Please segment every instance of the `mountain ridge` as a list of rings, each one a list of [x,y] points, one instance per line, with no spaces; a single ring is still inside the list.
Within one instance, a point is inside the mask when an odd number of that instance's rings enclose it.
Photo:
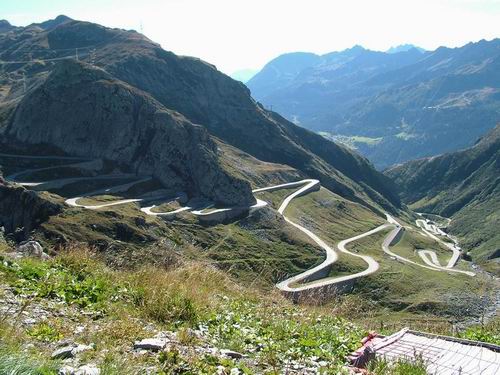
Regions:
[[[320,132],[333,139],[348,138],[349,144],[371,160],[379,169],[415,158],[430,156],[470,146],[476,139],[495,126],[500,114],[499,96],[500,86],[498,67],[500,60],[500,38],[489,41],[484,40],[454,48],[443,47],[423,53],[413,50],[391,54],[363,50],[353,57],[340,53],[333,54],[336,60],[304,69],[283,86],[280,82],[268,83],[271,91],[258,85],[259,74],[247,83],[253,96],[267,106],[272,106],[287,118],[309,129]]]
[[[179,112],[194,124],[201,124],[214,136],[264,161],[289,165],[322,180],[324,184],[353,199],[367,202],[372,199],[391,210],[399,206],[399,201],[386,178],[374,170],[370,163],[343,147],[334,144],[313,133],[306,132],[271,112],[263,109],[251,98],[249,90],[242,84],[217,71],[214,66],[196,58],[179,56],[164,50],[157,44],[136,32],[113,29],[82,21],[67,21],[51,29],[37,32],[31,37],[20,40],[0,39],[0,46],[8,44],[9,48],[5,56],[11,58],[18,58],[16,47],[33,48],[34,64],[25,64],[33,72],[27,76],[33,84],[44,73],[35,69],[36,59],[74,57],[71,47],[80,46],[80,58],[88,60],[118,79],[149,94],[165,107]],[[332,150],[340,158],[327,160],[320,156],[325,148]],[[41,43],[48,44],[46,51],[38,51]],[[307,144],[296,134],[307,134]],[[20,35],[28,31],[22,30]]]
[[[400,45],[391,47],[384,52],[389,53],[396,53],[406,51],[413,49],[416,49],[421,52],[425,52],[425,50],[424,49],[419,47],[412,44],[404,44]]]
[[[255,202],[249,184],[232,178],[217,166],[216,148],[205,129],[190,123],[181,115],[166,109],[149,96],[115,79],[103,70],[71,60],[66,60],[58,65],[39,86],[27,94],[21,101],[3,135],[9,140],[23,144],[46,144],[54,146],[70,155],[112,160],[133,166],[137,174],[151,174],[171,189],[173,195],[178,191],[186,191],[192,195],[201,194],[218,203],[230,205],[250,205]],[[64,122],[64,131],[59,125]]]

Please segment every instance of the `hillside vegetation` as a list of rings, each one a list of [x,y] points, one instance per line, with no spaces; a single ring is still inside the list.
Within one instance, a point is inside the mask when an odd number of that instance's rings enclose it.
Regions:
[[[449,231],[459,237],[461,245],[476,259],[482,261],[491,260],[498,265],[497,261],[499,256],[500,242],[500,215],[500,126],[498,126],[482,138],[472,148],[431,158],[413,161],[387,170],[386,174],[394,180],[404,200],[413,210],[437,214],[451,218]]]
[[[51,260],[13,259],[9,246],[2,245],[0,252],[0,298],[3,303],[0,311],[0,370],[7,373],[53,375],[63,366],[83,364],[101,369],[101,374],[135,374],[147,370],[160,374],[278,374],[282,373],[297,374],[307,371],[318,371],[324,374],[346,374],[347,355],[359,346],[368,326],[354,324],[340,316],[348,316],[355,319],[366,314],[354,299],[340,299],[331,305],[320,307],[294,306],[275,293],[263,294],[256,289],[240,286],[224,273],[206,264],[188,262],[174,268],[142,267],[134,271],[112,269],[104,265],[100,256],[88,248],[77,246],[68,247]],[[401,362],[391,365],[378,362],[372,366],[374,374],[421,374],[422,364]],[[85,345],[85,350],[66,360],[52,359],[50,354],[70,341]],[[134,350],[134,342],[151,337],[163,338],[169,344],[158,351]],[[490,326],[465,332],[469,337],[478,336],[494,341],[498,339]],[[232,356],[223,355],[224,351],[233,350]]]
[[[266,290],[274,289],[276,283],[303,272],[323,262],[326,254],[313,240],[287,223],[277,210],[283,201],[295,189],[283,189],[271,192],[255,193],[255,197],[268,202],[267,206],[249,215],[244,214],[227,222],[207,224],[199,221],[195,215],[185,212],[170,218],[149,215],[139,209],[155,202],[130,202],[99,209],[91,209],[67,206],[65,199],[96,190],[98,186],[90,186],[77,182],[50,192],[34,193],[12,184],[3,186],[5,207],[15,207],[16,212],[23,213],[6,227],[9,239],[19,241],[26,237],[39,241],[44,247],[56,249],[78,241],[99,249],[107,263],[116,267],[139,268],[147,264],[158,266],[171,266],[187,260],[202,261],[226,272],[243,284]],[[381,244],[388,230],[348,246],[360,254],[372,256],[382,267],[382,271],[356,282],[354,292],[374,304],[373,312],[381,316],[389,311],[409,316],[423,312],[445,319],[476,319],[483,314],[481,289],[484,281],[488,291],[494,286],[484,280],[482,274],[476,278],[423,269],[393,260],[382,252]],[[342,240],[361,234],[385,223],[386,219],[360,203],[353,202],[322,187],[319,192],[313,192],[293,200],[285,214],[295,222],[312,231],[332,247]],[[300,173],[288,167],[259,161],[234,149],[226,149],[222,159],[228,169],[251,182],[256,187],[278,184],[299,178]],[[111,195],[104,193],[82,198],[80,203],[89,204],[107,203],[136,197],[157,188],[158,183],[151,182],[132,185],[128,190]],[[329,272],[331,277],[362,272],[366,267],[366,263],[359,258],[342,253]],[[180,202],[160,199],[153,209],[158,212],[181,208]],[[421,240],[407,243],[403,255],[412,259],[413,252],[423,247]],[[439,250],[439,245],[429,240],[425,246],[429,249],[436,249],[446,260],[452,252]],[[36,205],[25,206],[16,198],[24,194],[36,200]],[[460,262],[461,267],[469,269],[470,263]],[[401,280],[406,284],[411,279],[415,280],[401,289]],[[53,169],[36,171],[55,174]],[[39,217],[39,221],[31,219],[34,215]],[[24,178],[31,178],[29,170]],[[468,310],[463,316],[463,306]],[[471,291],[470,295],[460,290]],[[243,159],[244,167],[239,164]]]
[[[370,321],[380,321],[390,310],[391,316],[397,315],[401,319],[417,318],[413,314],[428,314],[446,320],[461,320],[460,316],[479,317],[484,313],[483,304],[491,298],[496,299],[497,283],[486,276],[481,274],[471,277],[464,275],[437,271],[406,263],[388,256],[382,251],[381,244],[390,229],[354,242],[348,245],[348,249],[358,254],[372,256],[380,265],[379,271],[357,281],[352,293],[359,296],[368,303],[373,304]],[[309,194],[292,202],[288,212],[289,216],[316,233],[332,245],[342,240],[376,227],[384,222],[380,217],[372,215],[363,207],[346,201],[326,190]],[[424,236],[413,226],[405,223],[407,228],[399,241],[390,248],[399,255],[423,265],[422,261],[415,252],[423,249],[434,249],[440,258],[447,261],[451,255],[451,251],[430,238]],[[331,268],[330,277],[359,272],[367,267],[366,263],[360,259],[341,252],[339,260]],[[457,268],[471,270],[470,263],[461,260]],[[493,306],[490,313],[495,314]]]

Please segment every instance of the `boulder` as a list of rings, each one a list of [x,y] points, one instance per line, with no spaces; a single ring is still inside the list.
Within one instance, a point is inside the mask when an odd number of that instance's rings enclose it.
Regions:
[[[21,243],[17,248],[17,252],[21,253],[24,257],[25,256],[35,257],[43,259],[48,259],[49,257],[43,250],[43,248],[38,241],[28,241],[27,242]]]
[[[81,366],[77,369],[71,366],[66,365],[59,369],[58,374],[59,375],[100,375],[101,371],[101,370],[94,365],[85,365]]]
[[[79,367],[75,373],[75,375],[100,375],[101,372],[100,369],[92,365],[86,365]]]
[[[72,354],[75,355],[82,352],[90,350],[92,350],[96,347],[95,346],[94,344],[88,345],[81,344],[77,344],[77,346],[73,349]]]
[[[236,359],[240,359],[245,357],[245,355],[238,352],[226,349],[221,349],[220,351],[221,355],[225,356],[229,358]]]
[[[66,365],[62,367],[58,370],[58,375],[74,375],[76,371],[77,370],[73,367],[68,365]]]
[[[50,201],[40,196],[37,192],[28,190],[18,185],[0,182],[0,224],[4,229],[6,234],[13,234],[17,241],[21,241],[26,239],[31,231],[47,220],[51,216],[56,215],[62,211],[62,205]]]
[[[61,359],[72,358],[76,356],[77,354],[88,350],[92,350],[94,349],[94,345],[93,344],[89,345],[78,344],[74,343],[70,343],[54,351],[51,355],[52,359]]]
[[[51,356],[52,359],[62,359],[73,358],[74,356],[73,349],[76,347],[73,345],[69,345],[60,348],[54,351]]]
[[[164,349],[169,341],[167,338],[147,338],[149,339],[145,339],[138,341],[137,340],[134,344],[134,349],[141,350],[146,350],[159,351]]]

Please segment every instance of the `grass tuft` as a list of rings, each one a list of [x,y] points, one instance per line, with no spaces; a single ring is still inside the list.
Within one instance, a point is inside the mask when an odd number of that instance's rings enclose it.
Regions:
[[[29,357],[21,353],[17,353],[0,346],[0,374],[19,375],[57,375],[57,368],[56,363],[41,360]]]
[[[376,375],[426,375],[427,373],[425,362],[420,358],[415,359],[417,360],[412,360],[404,358],[401,358],[394,362],[391,362],[385,359],[375,359],[369,363],[368,370],[372,373]]]

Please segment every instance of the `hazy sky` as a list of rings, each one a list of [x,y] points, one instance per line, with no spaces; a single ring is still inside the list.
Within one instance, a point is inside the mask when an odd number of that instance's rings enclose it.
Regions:
[[[375,50],[384,50],[395,45],[411,43],[431,50],[443,44],[451,47],[460,46],[470,41],[500,37],[500,0],[320,0],[83,0],[0,0],[0,17],[20,26],[53,18],[59,14],[64,14],[76,19],[96,22],[106,26],[140,30],[141,22],[144,34],[167,49],[179,54],[196,56],[216,65],[219,69],[227,73],[246,68],[259,68],[271,59],[282,53],[301,50],[322,53],[348,48],[356,44]]]

